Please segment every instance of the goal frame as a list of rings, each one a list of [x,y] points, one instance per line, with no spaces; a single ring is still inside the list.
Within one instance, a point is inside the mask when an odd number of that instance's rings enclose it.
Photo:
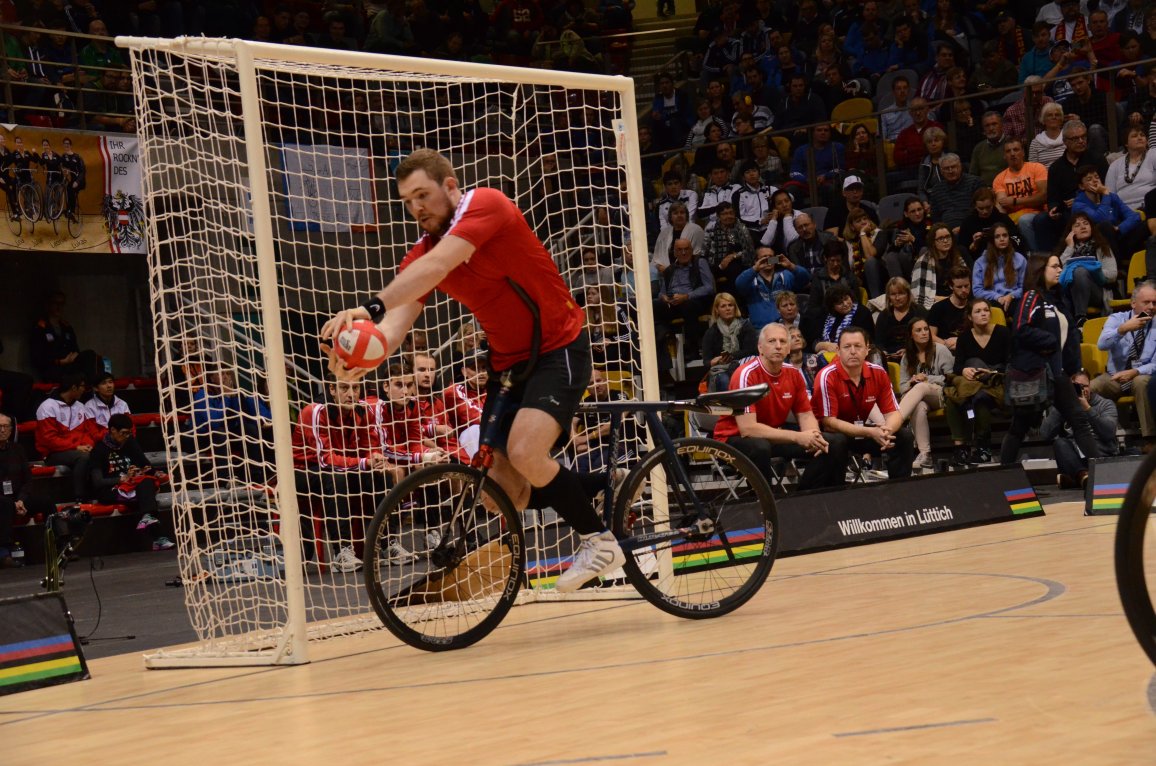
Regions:
[[[135,57],[138,52],[153,50],[225,60],[237,68],[247,164],[255,257],[260,282],[261,318],[265,328],[266,371],[273,424],[275,465],[278,476],[293,476],[292,424],[275,255],[276,238],[267,169],[268,148],[262,122],[257,60],[468,78],[522,85],[612,91],[619,95],[621,113],[613,116],[619,164],[625,168],[630,254],[635,275],[634,294],[640,318],[638,335],[642,398],[658,393],[656,339],[649,323],[651,300],[645,208],[649,196],[643,186],[637,134],[639,123],[632,78],[303,47],[240,40],[186,37],[167,39],[118,36],[115,43]],[[262,651],[239,651],[206,640],[191,648],[164,649],[144,656],[147,668],[204,667],[303,664],[309,662],[309,639],[348,632],[341,626],[364,618],[343,621],[342,625],[307,624],[298,501],[293,481],[278,481],[277,498],[285,568],[287,619]],[[151,207],[150,173],[143,173],[146,210]],[[140,148],[142,165],[150,166],[149,148],[143,140]],[[156,257],[155,229],[149,243],[149,258]],[[143,118],[145,107],[138,98],[137,108]],[[163,339],[158,337],[157,368]]]

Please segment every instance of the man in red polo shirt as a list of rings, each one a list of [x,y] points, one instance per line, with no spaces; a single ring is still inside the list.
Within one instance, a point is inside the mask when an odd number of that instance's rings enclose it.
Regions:
[[[914,440],[910,430],[905,427],[888,373],[884,368],[866,361],[869,346],[865,331],[853,326],[845,329],[839,336],[837,362],[822,369],[815,380],[812,406],[823,429],[844,435],[849,441],[851,454],[883,454],[890,479],[911,476],[914,453]]]
[[[792,459],[810,459],[799,481],[798,488],[803,490],[844,484],[848,457],[846,436],[836,433],[823,433],[813,413],[804,378],[798,369],[783,362],[789,351],[789,335],[786,327],[778,322],[763,327],[758,340],[758,355],[744,362],[732,375],[729,388],[734,389],[766,383],[769,387],[768,394],[737,416],[726,415],[719,419],[714,430],[714,438],[728,443],[748,456],[765,475],[771,476],[770,462],[773,457]],[[787,417],[794,413],[798,428],[786,426]]]

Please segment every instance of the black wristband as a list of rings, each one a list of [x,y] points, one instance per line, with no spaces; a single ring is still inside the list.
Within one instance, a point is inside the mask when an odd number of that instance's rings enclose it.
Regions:
[[[386,308],[382,300],[379,297],[375,296],[361,306],[369,313],[369,319],[375,322],[386,314]]]

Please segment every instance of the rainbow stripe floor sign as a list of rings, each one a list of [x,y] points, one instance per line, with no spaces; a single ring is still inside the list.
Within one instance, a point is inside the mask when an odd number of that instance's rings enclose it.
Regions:
[[[1093,459],[1089,461],[1089,474],[1085,492],[1085,515],[1112,515],[1119,514],[1130,483],[1145,459],[1146,455],[1135,455]]]
[[[0,696],[32,689],[86,679],[90,677],[73,624],[62,595],[56,593],[23,596],[0,600]]]

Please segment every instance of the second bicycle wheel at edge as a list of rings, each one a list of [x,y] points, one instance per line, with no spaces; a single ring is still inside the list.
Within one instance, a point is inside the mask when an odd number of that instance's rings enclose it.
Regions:
[[[1117,524],[1115,544],[1115,562],[1117,585],[1127,620],[1142,648],[1152,662],[1156,665],[1156,613],[1153,606],[1153,585],[1148,582],[1150,576],[1156,578],[1156,543],[1151,532],[1149,521],[1156,496],[1156,451],[1148,455],[1138,468],[1128,488]]]
[[[716,528],[710,535],[692,535],[628,551],[624,569],[637,590],[652,604],[674,615],[691,618],[717,617],[732,611],[748,601],[762,586],[772,567],[778,544],[777,513],[770,487],[751,461],[732,447],[709,439],[687,438],[674,440],[675,452],[689,472],[694,492]],[[615,499],[613,529],[619,539],[693,525],[697,513],[684,488],[677,487],[665,466],[666,449],[659,449],[647,455],[625,480]]]
[[[483,502],[472,503],[480,472],[468,466],[440,465],[423,468],[398,483],[381,503],[367,533],[364,560],[366,586],[371,603],[387,629],[407,644],[428,651],[442,651],[467,647],[492,632],[513,605],[524,576],[526,553],[520,519],[506,495],[491,479],[482,486]],[[390,541],[396,541],[410,552],[411,557],[390,557]],[[443,541],[431,549],[426,535],[435,529]]]

